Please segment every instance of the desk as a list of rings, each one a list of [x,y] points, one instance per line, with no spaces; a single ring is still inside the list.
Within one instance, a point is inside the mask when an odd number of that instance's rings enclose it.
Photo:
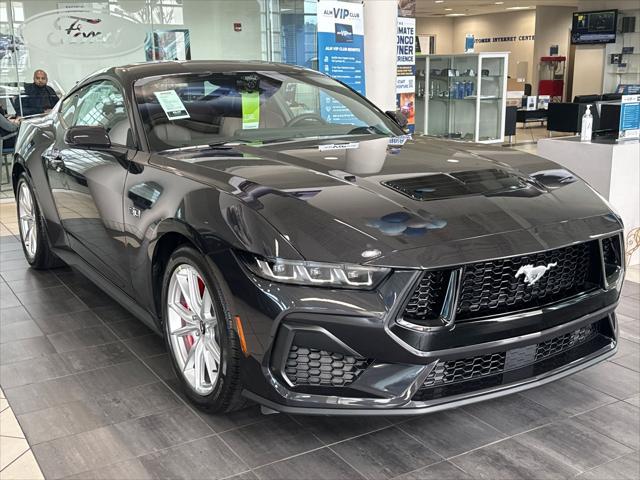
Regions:
[[[625,226],[625,239],[631,230],[640,228],[640,141],[617,142],[611,139],[599,139],[592,142],[580,142],[579,137],[574,137],[544,138],[538,141],[538,155],[553,161],[570,170],[586,181],[597,191],[610,202],[622,218]],[[629,261],[630,265],[640,264],[640,251],[636,251]]]
[[[547,110],[543,109],[531,110],[522,109],[518,109],[516,116],[516,121],[524,124],[535,121],[542,123],[547,120]]]

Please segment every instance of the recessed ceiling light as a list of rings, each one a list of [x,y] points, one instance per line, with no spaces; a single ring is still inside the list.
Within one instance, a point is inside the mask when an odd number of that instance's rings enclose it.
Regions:
[[[533,7],[531,6],[516,6],[514,7],[507,7],[506,10],[520,10],[529,9]]]
[[[445,8],[445,11],[452,11],[452,8]]]
[[[444,15],[446,16],[456,17],[459,16],[464,16],[467,14],[461,13],[453,13],[449,14]]]
[[[437,4],[444,3],[444,0],[435,0],[436,5]]]
[[[502,1],[498,1],[494,3],[497,5],[501,5],[505,3]]]

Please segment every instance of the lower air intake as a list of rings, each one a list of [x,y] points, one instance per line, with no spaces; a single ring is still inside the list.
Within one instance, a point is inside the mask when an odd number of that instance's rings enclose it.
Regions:
[[[294,386],[308,385],[338,387],[347,386],[354,382],[359,375],[368,367],[371,361],[363,358],[311,348],[292,345],[288,355],[285,370],[285,374]]]

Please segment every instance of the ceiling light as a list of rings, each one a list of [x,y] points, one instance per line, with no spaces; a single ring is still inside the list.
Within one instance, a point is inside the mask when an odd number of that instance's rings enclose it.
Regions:
[[[520,10],[529,9],[533,7],[531,6],[516,6],[514,7],[507,7],[506,10]]]
[[[501,5],[505,3],[502,1],[498,1],[494,3],[497,5]]]
[[[452,11],[452,8],[445,8],[445,11]]]
[[[444,3],[444,0],[435,0],[436,5],[437,4]]]
[[[449,14],[444,15],[446,16],[455,17],[460,16],[464,16],[467,14],[461,13],[453,13]]]

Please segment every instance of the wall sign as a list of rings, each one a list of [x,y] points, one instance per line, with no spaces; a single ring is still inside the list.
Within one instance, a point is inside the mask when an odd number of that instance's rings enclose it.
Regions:
[[[396,100],[397,108],[407,117],[409,130],[413,132],[415,125],[415,32],[416,21],[415,18],[398,17],[397,22],[397,63]]]
[[[474,39],[476,44],[481,43],[497,43],[506,42],[529,41],[535,41],[535,35],[518,35],[516,36],[492,37],[478,38]]]
[[[140,50],[144,46],[146,31],[135,19],[99,9],[78,8],[80,9],[63,8],[63,9],[45,12],[26,19],[21,28],[21,33],[25,43],[30,48],[40,50],[57,56],[77,58],[104,58],[117,57]]]
[[[619,135],[619,140],[636,139],[640,138],[640,95],[623,95],[622,97],[620,114]]]

